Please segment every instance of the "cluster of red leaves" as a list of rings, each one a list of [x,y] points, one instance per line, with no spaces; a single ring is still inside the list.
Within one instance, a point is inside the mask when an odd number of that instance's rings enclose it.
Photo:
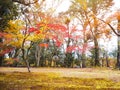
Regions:
[[[11,42],[11,38],[6,36],[8,36],[8,34],[7,33],[1,32],[0,33],[0,38],[4,38],[6,40],[6,44],[5,42],[4,44],[2,41],[0,44],[0,48],[1,48],[0,52],[0,56],[2,56],[7,53],[11,52],[13,49],[12,47],[6,46],[6,45],[7,42],[8,44],[10,40]],[[6,39],[6,38],[7,38],[8,39]]]
[[[29,27],[28,33],[32,33],[39,34],[42,32],[37,28],[31,27],[30,29]]]
[[[60,47],[62,44],[63,43],[57,40],[55,44],[57,47]]]
[[[40,30],[36,29],[37,28],[46,27],[46,29],[51,30],[55,31],[54,30],[56,31],[54,32],[59,32],[59,30],[62,34],[63,32],[63,37],[66,38],[71,38],[75,40],[79,39],[77,38],[81,38],[83,37],[79,35],[73,36],[72,33],[77,32],[78,32],[76,29],[76,27],[73,27],[71,30],[71,34],[70,32],[69,34],[67,29],[64,25],[56,24],[50,24],[52,23],[47,24],[43,22],[40,23],[36,25],[36,28],[30,28],[29,31],[30,32],[36,32],[36,34],[39,34],[40,32]],[[88,48],[89,48],[88,44],[84,43],[86,44],[84,44],[81,46],[70,46],[66,48],[66,52],[70,52],[69,53],[77,50],[81,53],[85,53]],[[59,39],[58,40],[58,36],[55,35],[57,34],[53,35],[52,36],[52,40],[56,41],[55,42],[55,44],[58,48],[59,47],[61,46],[63,42]],[[46,49],[49,45],[45,43],[42,43],[38,45],[41,47],[46,47]]]
[[[58,24],[50,24],[52,23],[47,24],[42,22],[42,23],[37,24],[36,26],[39,27],[47,27],[49,29],[54,30],[58,30],[65,31],[67,28],[65,26]]]
[[[46,43],[40,43],[39,46],[42,47],[48,48],[49,45]]]
[[[0,33],[0,38],[4,38],[5,36],[6,34],[7,36],[7,33],[1,32]]]
[[[66,53],[70,53],[76,50],[77,46],[70,46],[66,48]]]
[[[63,42],[59,40],[57,36],[53,35],[52,37],[53,38],[51,39],[55,41],[55,45],[58,47],[60,47],[61,46]]]
[[[67,32],[65,32],[64,35],[65,38],[72,38],[72,35]]]
[[[81,46],[70,46],[66,48],[66,53],[69,53],[77,51],[80,53],[84,53],[88,50],[92,48],[93,48],[93,47],[89,45],[86,43]]]
[[[4,35],[1,31],[0,33],[0,37],[1,39]]]
[[[7,48],[5,49],[0,51],[0,56],[2,56],[12,51],[14,49],[12,48]]]
[[[44,26],[48,28],[50,30],[52,30],[55,31],[53,30],[58,31],[64,32],[68,29],[64,26],[59,24],[51,24],[39,23],[38,26],[40,27]],[[56,35],[52,35],[52,39],[55,40],[56,43],[54,44],[58,47],[59,47],[63,44],[62,43],[59,39],[58,41],[58,37]]]
[[[30,28],[29,28],[28,32],[31,33],[37,31],[37,29],[33,27],[32,27]]]
[[[47,24],[48,27],[53,30],[58,30],[65,31],[67,28],[65,26],[58,24]]]
[[[47,26],[47,24],[43,22],[36,24],[36,27],[42,27]]]

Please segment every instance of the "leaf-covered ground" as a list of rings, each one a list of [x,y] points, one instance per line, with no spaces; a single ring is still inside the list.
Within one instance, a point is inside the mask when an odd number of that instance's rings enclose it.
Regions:
[[[116,70],[104,69],[97,68],[99,69],[91,68],[87,68],[83,69],[73,68],[67,69],[69,68],[31,68],[32,73],[28,73],[26,68],[9,68],[1,67],[0,70],[0,90],[120,90],[120,71]]]

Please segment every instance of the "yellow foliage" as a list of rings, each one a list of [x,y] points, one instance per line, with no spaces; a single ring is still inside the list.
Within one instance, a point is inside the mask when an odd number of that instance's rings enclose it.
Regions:
[[[82,9],[87,10],[87,0],[77,0],[77,2],[81,5]]]
[[[20,20],[14,20],[16,21],[10,20],[8,23],[9,27],[6,28],[5,31],[7,34],[5,36],[5,40],[9,46],[10,45],[11,45],[15,47],[22,47],[23,42],[24,43],[26,48],[28,46],[29,46],[26,42],[29,41],[33,41],[34,42],[41,39],[44,39],[45,35],[41,32],[45,32],[43,31],[46,30],[47,27],[40,28],[40,33],[36,33],[36,32],[31,33],[27,32],[25,28],[24,27],[24,22]],[[23,41],[25,38],[25,42],[24,42]],[[9,39],[9,43],[8,41]]]
[[[6,65],[7,64],[12,64],[14,62],[13,58],[5,58]]]
[[[23,22],[20,20],[14,20],[16,21],[10,20],[8,23],[9,27],[6,28],[5,32],[11,33],[15,33],[20,31],[23,27]]]

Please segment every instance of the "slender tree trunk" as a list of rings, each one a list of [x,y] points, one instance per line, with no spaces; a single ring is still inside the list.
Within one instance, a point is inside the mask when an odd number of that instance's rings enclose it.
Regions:
[[[0,56],[0,66],[2,66],[3,58],[5,56]],[[2,38],[0,38],[0,43],[2,43]]]
[[[26,61],[25,62],[27,66],[28,72],[31,72],[30,69],[29,63],[25,56],[25,51],[26,50],[22,49],[22,59]]]
[[[36,62],[36,66],[39,67],[40,65],[40,59],[41,55],[40,57],[41,50],[39,46],[37,44],[35,54]]]
[[[86,53],[84,52],[82,52],[82,58],[81,56],[82,62],[82,68],[85,68],[86,66]],[[84,42],[83,44],[86,44],[87,43],[86,30],[86,25],[84,25],[83,28],[84,32],[83,33],[84,39],[83,43]],[[84,45],[83,48],[84,50]]]
[[[104,65],[104,58],[102,58],[101,63],[102,68]]]
[[[70,55],[69,54],[71,53],[67,53],[65,54],[66,56],[65,62],[64,62],[66,67],[70,67],[72,65],[69,65],[70,63],[69,64],[70,60]],[[68,48],[70,44],[70,38],[68,38],[67,47]]]
[[[3,56],[0,56],[0,66],[2,66],[3,58]]]
[[[95,48],[94,52],[95,56],[95,66],[99,66],[100,65],[99,60],[99,48],[97,38],[95,36],[94,40],[94,44]]]
[[[118,36],[118,49],[117,56],[117,60],[116,67],[120,69],[120,36]]]
[[[109,63],[108,56],[106,56],[106,66],[109,67],[110,67]]]
[[[24,60],[26,61],[27,68],[29,73],[30,71],[31,73],[30,69],[30,66],[28,60]]]
[[[118,49],[117,56],[117,60],[116,67],[120,69],[120,36],[118,36]],[[118,32],[120,35],[120,20],[118,20],[118,25],[117,30],[118,28]]]

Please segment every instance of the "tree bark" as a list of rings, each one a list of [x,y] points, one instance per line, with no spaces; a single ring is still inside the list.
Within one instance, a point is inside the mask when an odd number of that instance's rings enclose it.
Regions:
[[[25,56],[25,50],[24,49],[20,49],[22,50],[22,59],[25,60],[25,64],[27,65],[28,72],[31,72],[30,69],[29,63]]]
[[[82,68],[85,68],[86,66],[85,62],[86,60],[84,52],[82,55],[82,59],[81,57],[82,61]]]
[[[3,58],[3,56],[0,56],[0,66],[2,66]]]
[[[30,71],[31,73],[30,69],[30,66],[28,60],[24,60],[26,61],[27,68],[29,73]]]
[[[0,66],[2,66],[3,58],[5,56],[0,56]],[[2,43],[2,38],[0,38],[0,43]]]
[[[40,56],[41,50],[40,48],[37,44],[35,54],[36,62],[36,66],[39,67],[40,65],[40,60],[41,54]]]
[[[118,36],[118,49],[117,56],[117,60],[116,67],[120,69],[120,36]],[[118,27],[117,25],[118,34],[120,34],[120,20],[118,18]]]
[[[117,60],[116,67],[120,69],[120,36],[118,36],[118,47],[117,56]]]
[[[99,66],[100,65],[99,60],[99,48],[97,38],[95,36],[94,40],[94,44],[95,48],[94,52],[95,56],[95,66]]]
[[[108,57],[108,55],[107,50],[105,56],[106,54],[106,67],[110,67]]]

